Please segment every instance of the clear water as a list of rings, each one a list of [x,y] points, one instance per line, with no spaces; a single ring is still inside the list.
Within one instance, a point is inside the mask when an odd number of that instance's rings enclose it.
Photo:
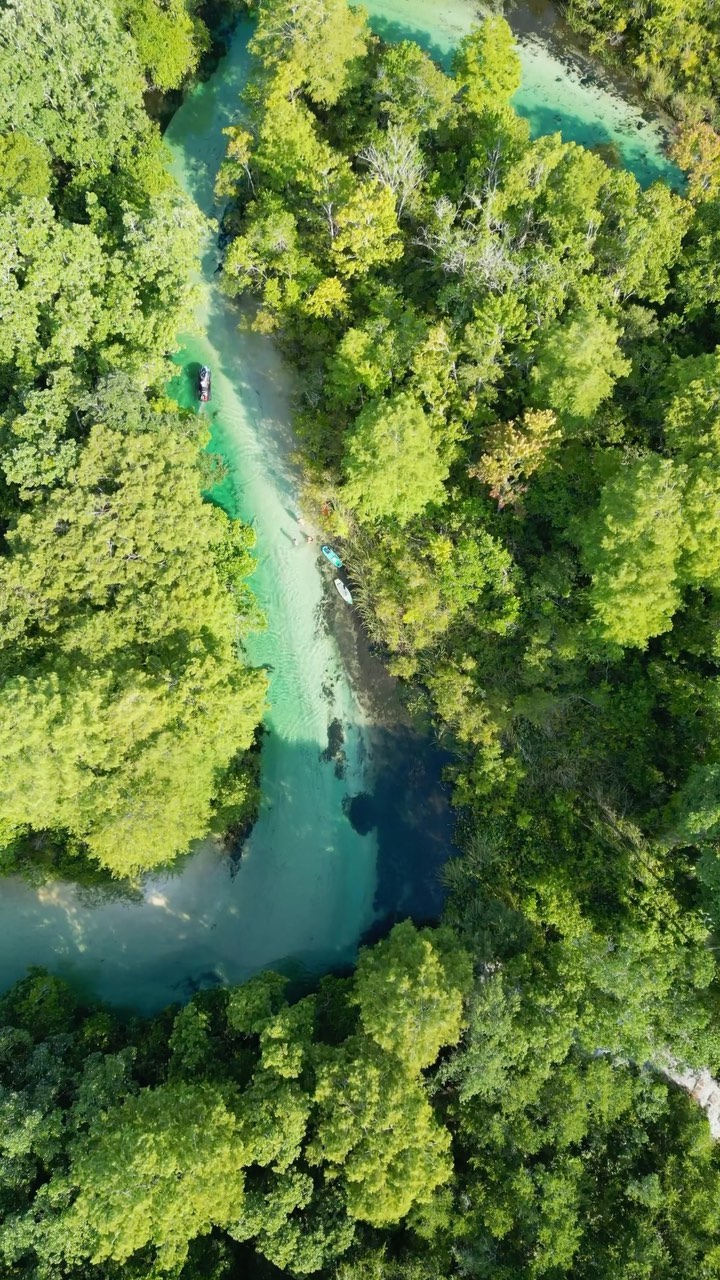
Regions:
[[[108,1001],[150,1011],[214,982],[238,981],[270,964],[301,977],[349,962],[360,938],[390,916],[434,917],[441,902],[437,872],[451,845],[451,823],[438,752],[404,718],[391,683],[364,649],[348,612],[332,587],[333,573],[298,524],[298,486],[290,427],[293,382],[270,339],[238,331],[238,315],[216,288],[216,242],[210,234],[202,252],[197,337],[183,339],[174,393],[183,404],[194,404],[194,376],[200,362],[213,367],[213,398],[207,411],[214,448],[225,457],[229,473],[217,496],[231,513],[255,522],[258,566],[252,581],[269,626],[248,642],[249,659],[268,668],[270,687],[261,765],[263,799],[260,814],[239,864],[208,840],[171,874],[149,877],[136,901],[115,900],[62,883],[35,889],[13,878],[3,881],[0,908],[0,984],[9,985],[31,964],[42,964]],[[622,158],[639,175],[665,171],[658,133],[637,127],[637,110],[603,89],[578,85],[554,57],[523,48],[525,82],[517,100],[539,133],[546,126],[587,143],[606,133],[621,140]],[[224,150],[222,128],[234,117],[247,72],[247,26],[241,26],[214,77],[191,94],[172,121],[167,134],[175,174],[204,211],[214,216],[213,181]],[[372,19],[383,35],[414,36],[442,58],[471,22],[475,6],[458,0],[436,6],[417,0],[370,0]]]

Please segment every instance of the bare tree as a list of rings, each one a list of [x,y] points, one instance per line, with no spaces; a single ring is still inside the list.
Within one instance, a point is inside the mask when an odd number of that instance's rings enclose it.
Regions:
[[[396,199],[397,213],[400,217],[408,200],[421,183],[425,170],[420,149],[415,138],[399,127],[391,125],[380,141],[369,144],[359,152],[359,159],[363,161],[378,180],[392,191]]]

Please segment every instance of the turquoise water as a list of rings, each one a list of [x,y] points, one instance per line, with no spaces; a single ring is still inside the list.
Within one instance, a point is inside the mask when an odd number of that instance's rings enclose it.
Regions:
[[[214,447],[229,466],[220,497],[229,510],[253,521],[257,534],[257,569],[252,583],[269,622],[267,629],[248,640],[248,659],[268,669],[270,688],[261,761],[262,807],[241,860],[226,855],[212,839],[202,844],[170,874],[149,877],[136,901],[112,900],[61,882],[35,890],[17,879],[4,880],[0,921],[0,980],[7,986],[31,964],[43,964],[109,1001],[150,1011],[212,983],[238,981],[271,964],[303,977],[350,961],[361,936],[394,915],[435,916],[441,903],[437,872],[451,845],[451,822],[436,749],[404,718],[392,683],[367,653],[350,614],[333,589],[332,572],[298,522],[299,477],[292,460],[292,378],[270,339],[238,330],[238,313],[217,290],[215,232],[209,231],[199,262],[197,336],[182,340],[176,394],[183,403],[194,404],[193,380],[199,362],[212,365],[214,398],[206,408]],[[166,132],[175,174],[203,210],[214,216],[213,181],[225,147],[222,128],[234,118],[247,72],[247,26],[240,26],[213,78],[190,94]],[[605,91],[579,94],[559,62],[524,51],[525,82],[517,101],[540,130],[550,108],[569,126],[619,137],[623,156],[638,175],[664,163],[653,128],[637,129],[637,111]],[[440,57],[469,25],[474,7],[458,0],[439,6],[394,0],[370,5],[375,23],[386,35],[416,35]]]

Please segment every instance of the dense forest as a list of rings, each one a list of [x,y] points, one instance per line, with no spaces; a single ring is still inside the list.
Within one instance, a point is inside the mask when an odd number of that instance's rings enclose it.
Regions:
[[[143,107],[147,78],[163,89],[180,83],[207,44],[206,28],[180,3],[161,10],[154,3],[111,6],[99,0],[73,5],[36,0],[4,6],[0,16],[0,168],[3,343],[0,358],[0,816],[1,867],[71,868],[89,860],[122,877],[171,859],[212,825],[222,830],[253,808],[255,783],[245,757],[261,714],[264,679],[243,667],[238,647],[253,606],[246,586],[251,535],[200,497],[208,482],[204,424],[163,396],[177,335],[190,325],[194,300],[193,272],[204,229],[195,207],[165,170],[160,132]]]
[[[270,972],[234,989],[205,992],[151,1020],[118,1018],[36,971],[0,1001],[0,1271],[11,1280],[221,1280],[321,1273],[329,1280],[709,1280],[720,1275],[720,1157],[702,1110],[665,1076],[678,1063],[720,1069],[720,997],[714,940],[720,914],[720,360],[716,311],[720,290],[720,153],[708,128],[684,136],[687,195],[650,187],[557,135],[533,140],[510,104],[521,70],[507,23],[491,17],[462,41],[447,76],[412,42],[384,46],[345,0],[254,0],[253,73],[232,126],[216,192],[229,236],[221,282],[229,295],[254,298],[253,325],[279,342],[302,379],[298,419],[308,493],[349,566],[367,634],[450,751],[459,849],[447,866],[444,923],[431,929],[402,922],[360,957],[355,971],[301,992]],[[169,860],[207,829],[223,831],[253,808],[255,782],[246,754],[262,711],[265,681],[242,662],[242,637],[257,621],[247,581],[252,534],[201,497],[212,481],[201,420],[166,397],[170,354],[193,309],[193,263],[207,228],[164,169],[160,132],[143,107],[143,92],[177,90],[210,48],[209,25],[193,7],[33,1],[0,12],[0,176],[5,243],[3,292],[0,793],[4,869],[99,865],[120,877]]]

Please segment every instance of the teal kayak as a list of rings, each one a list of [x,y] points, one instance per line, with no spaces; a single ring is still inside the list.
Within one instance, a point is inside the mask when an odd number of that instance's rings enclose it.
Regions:
[[[324,544],[321,548],[323,554],[334,567],[339,569],[343,567],[343,561],[332,548]]]

